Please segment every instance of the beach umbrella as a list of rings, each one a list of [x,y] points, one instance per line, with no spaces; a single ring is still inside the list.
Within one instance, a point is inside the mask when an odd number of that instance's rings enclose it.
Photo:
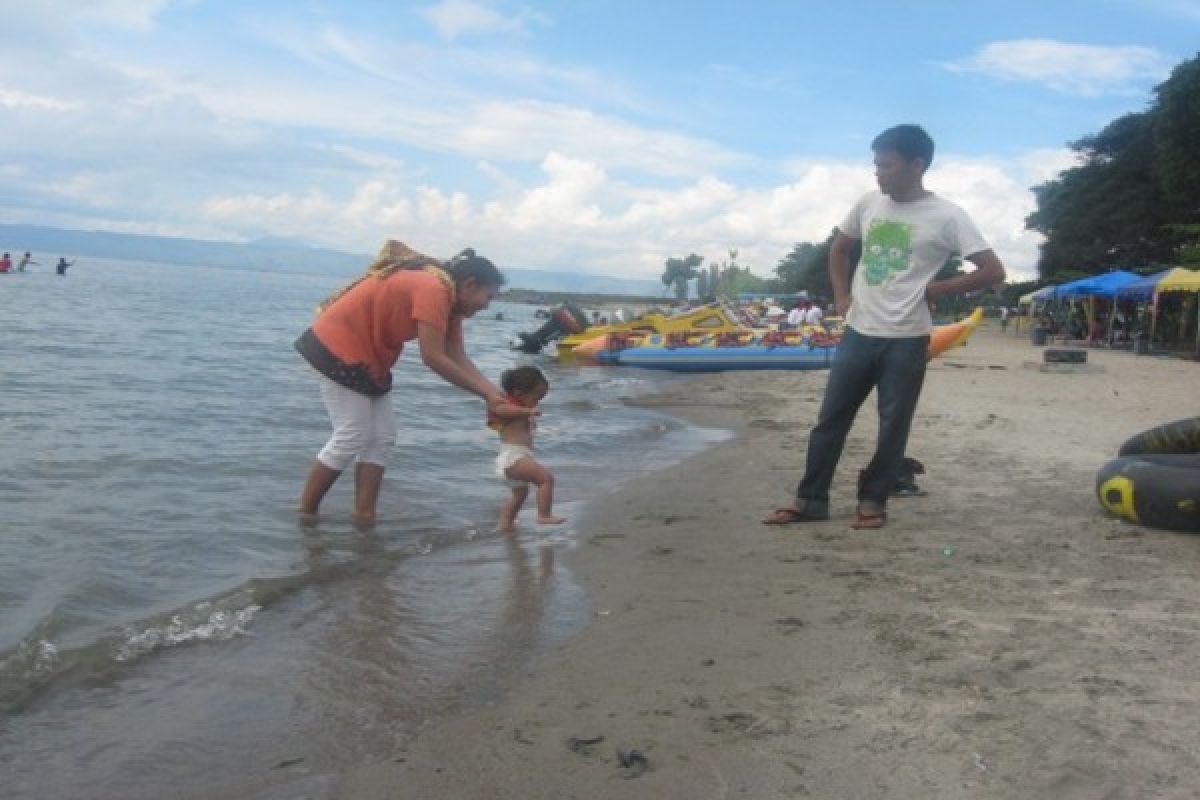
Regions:
[[[1188,270],[1180,268],[1175,270],[1161,281],[1157,288],[1157,292],[1200,292],[1200,271],[1194,270]],[[1200,296],[1196,301],[1197,311],[1196,353],[1200,353]]]

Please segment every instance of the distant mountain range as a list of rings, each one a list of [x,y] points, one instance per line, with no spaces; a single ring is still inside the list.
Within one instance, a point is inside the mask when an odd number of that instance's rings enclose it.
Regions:
[[[348,277],[362,270],[371,256],[315,247],[286,239],[266,238],[246,243],[226,242],[0,223],[0,250],[17,255],[29,250],[45,260],[59,256],[104,258],[183,265],[254,269],[266,271],[320,274],[332,273],[340,277]],[[662,296],[665,288],[660,281],[619,277],[564,270],[560,271],[501,266],[511,288],[558,292],[647,296]]]

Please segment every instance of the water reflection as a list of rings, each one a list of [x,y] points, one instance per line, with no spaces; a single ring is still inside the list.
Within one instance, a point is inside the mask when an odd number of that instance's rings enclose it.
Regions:
[[[320,751],[345,757],[384,756],[398,751],[406,737],[427,721],[492,697],[531,657],[566,634],[582,615],[583,594],[557,562],[556,546],[534,538],[491,537],[421,553],[431,537],[408,534],[393,536],[379,529],[364,533],[349,527],[306,523],[300,526],[312,588],[317,629],[304,634],[309,643],[299,669],[296,709],[319,726]]]

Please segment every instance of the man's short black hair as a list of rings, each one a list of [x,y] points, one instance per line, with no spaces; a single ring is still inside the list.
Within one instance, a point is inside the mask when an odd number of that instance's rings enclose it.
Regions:
[[[921,158],[927,168],[931,165],[934,152],[934,142],[927,132],[919,125],[911,124],[901,124],[885,130],[874,139],[871,145],[873,151],[894,151],[910,162],[913,158]]]

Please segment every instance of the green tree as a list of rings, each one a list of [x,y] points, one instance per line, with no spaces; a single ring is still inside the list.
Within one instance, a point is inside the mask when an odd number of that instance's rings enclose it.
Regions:
[[[1172,230],[1180,236],[1181,240],[1177,250],[1177,265],[1192,269],[1200,268],[1200,224],[1179,224],[1171,226]]]
[[[1156,101],[1148,111],[1119,117],[1097,133],[1069,145],[1079,155],[1079,164],[1034,189],[1038,209],[1026,219],[1027,227],[1045,234],[1038,271],[1044,280],[1060,282],[1072,271],[1094,274],[1113,268],[1153,268],[1174,263],[1200,245],[1200,239],[1188,226],[1200,224],[1200,88],[1200,56],[1176,66],[1168,80],[1155,88]]]
[[[697,271],[703,261],[702,257],[693,253],[685,258],[668,258],[665,263],[665,270],[662,276],[662,281],[665,286],[674,288],[676,298],[682,301],[687,299],[689,281],[696,277]]]
[[[1074,269],[1092,273],[1150,263],[1160,263],[1169,258],[1174,245],[1169,236],[1163,236],[1162,196],[1152,170],[1153,156],[1152,118],[1149,112],[1121,116],[1099,133],[1070,144],[1080,156],[1081,164],[1064,172],[1056,179],[1033,188],[1039,209],[1027,218],[1026,225],[1048,237],[1042,245],[1039,272],[1045,280],[1058,280],[1065,271]]]
[[[708,277],[709,273],[707,269],[701,268],[697,271],[696,282],[696,296],[702,300],[709,295],[708,282]]]
[[[793,248],[776,266],[774,271],[777,277],[780,291],[793,292],[806,288],[808,282],[807,274],[811,264],[818,254],[819,246],[808,242],[795,243]]]
[[[1157,98],[1153,123],[1154,155],[1153,166],[1155,175],[1161,187],[1164,203],[1172,221],[1183,224],[1200,223],[1200,56],[1178,65],[1167,80],[1155,89]]]
[[[810,295],[825,298],[832,298],[832,289],[828,271],[829,252],[836,233],[834,230],[821,244],[797,243],[789,254],[780,261],[774,270],[780,284],[779,290],[786,292],[807,291]],[[852,253],[852,262],[857,263],[857,253]]]
[[[726,268],[721,274],[720,282],[723,296],[734,297],[739,293],[746,292],[758,293],[768,290],[767,281],[755,274],[748,267],[740,267],[735,264]]]
[[[1026,282],[1007,283],[1000,289],[999,304],[1014,308],[1019,304],[1019,298],[1024,295],[1032,292],[1042,287],[1042,282],[1036,280],[1024,281]]]

